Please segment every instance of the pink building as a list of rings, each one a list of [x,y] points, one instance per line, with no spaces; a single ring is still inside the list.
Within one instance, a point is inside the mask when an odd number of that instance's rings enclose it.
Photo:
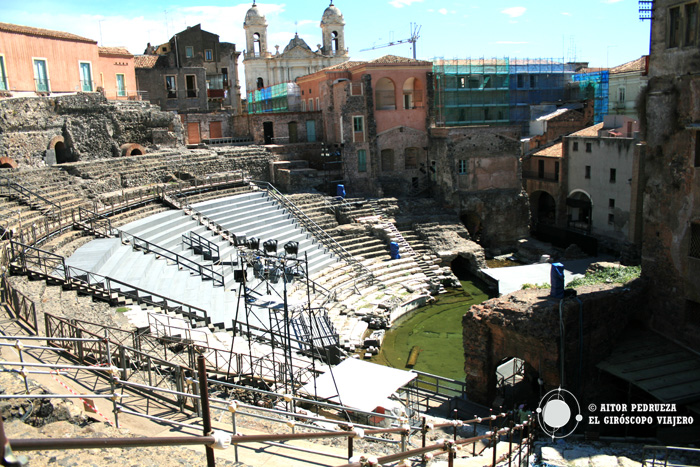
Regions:
[[[428,176],[427,148],[428,144],[427,120],[428,114],[427,92],[429,75],[432,70],[432,62],[388,55],[368,62],[346,62],[297,79],[301,94],[302,110],[323,112],[325,143],[341,147],[345,182],[350,191],[381,195],[406,195],[424,186]]]
[[[135,97],[136,86],[133,56],[126,49],[99,47],[96,41],[69,33],[6,23],[0,23],[0,93],[5,96],[27,93],[42,95],[61,93],[103,91],[108,99]]]

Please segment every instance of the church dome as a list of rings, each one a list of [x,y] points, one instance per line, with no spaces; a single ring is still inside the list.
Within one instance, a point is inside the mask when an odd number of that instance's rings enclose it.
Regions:
[[[294,38],[290,41],[288,45],[284,48],[284,52],[291,50],[296,47],[301,47],[308,50],[312,50],[310,48],[304,40],[297,35],[299,34],[295,34]]]
[[[331,3],[326,9],[323,14],[322,18],[321,25],[328,24],[345,24],[342,14],[338,8],[331,2]]]
[[[244,26],[248,26],[257,25],[267,26],[266,20],[264,15],[259,12],[256,4],[254,3],[251,7],[246,14],[244,22]]]

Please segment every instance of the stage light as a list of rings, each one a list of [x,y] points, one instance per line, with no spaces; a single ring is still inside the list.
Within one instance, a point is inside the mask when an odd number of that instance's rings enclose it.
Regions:
[[[258,250],[260,245],[260,241],[259,238],[253,237],[252,237],[247,241],[249,249],[254,250]]]
[[[298,253],[298,246],[299,246],[298,242],[294,241],[289,241],[291,242],[287,242],[284,246],[284,249],[287,254],[288,255],[292,255],[296,256]]]
[[[263,244],[264,250],[266,254],[275,254],[277,251],[277,244],[278,244],[277,240],[270,239],[270,240],[265,241]]]

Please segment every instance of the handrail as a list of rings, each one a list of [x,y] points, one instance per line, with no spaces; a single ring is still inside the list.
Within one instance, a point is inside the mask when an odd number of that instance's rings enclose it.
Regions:
[[[218,261],[220,258],[220,253],[219,246],[200,235],[190,230],[188,233],[181,236],[184,244],[193,249],[195,253],[202,255],[205,260],[209,259],[213,261]]]
[[[131,243],[133,248],[142,248],[149,252],[153,252],[173,261],[179,266],[183,266],[197,273],[204,278],[213,280],[215,286],[224,286],[224,275],[215,271],[212,266],[205,266],[191,260],[160,246],[122,230],[118,230],[122,243]]]
[[[311,234],[340,258],[352,266],[358,274],[366,279],[369,285],[372,285],[376,279],[372,272],[358,261],[312,220],[300,209],[290,201],[269,182],[259,181],[250,182],[261,188],[266,190],[268,194],[283,205]]]
[[[38,332],[38,324],[35,303],[20,291],[14,288],[3,272],[0,281],[0,292],[2,292],[2,302],[6,303],[9,308],[14,311],[15,315],[31,328],[34,332]]]
[[[107,294],[116,293],[127,298],[134,298],[139,303],[160,307],[176,312],[190,319],[193,324],[198,320],[210,324],[210,319],[206,310],[141,288],[119,280],[88,271],[72,266],[66,266],[66,281],[76,281],[84,284],[89,287],[97,286],[102,287]],[[117,285],[134,291],[125,291],[120,288],[114,287]],[[174,307],[170,303],[177,304]]]
[[[113,233],[111,221],[107,216],[82,207],[78,207],[78,221],[73,220],[76,224],[81,222],[85,223],[87,227],[95,233],[104,235],[109,238]],[[104,232],[98,230],[99,226],[103,228]]]
[[[61,206],[56,204],[40,195],[14,182],[9,182],[8,178],[8,194],[12,195],[11,194],[11,189],[13,189],[22,196],[26,196],[27,202],[31,202],[31,197],[33,196],[56,208],[61,212]]]
[[[700,459],[700,449],[696,448],[669,446],[645,445],[643,448],[643,454],[648,450],[653,452],[653,458],[648,460],[646,454],[643,455],[643,466],[683,467],[690,467],[698,464],[689,464],[673,463],[669,461],[670,452],[674,451],[688,455],[692,455],[699,456],[695,459]],[[657,451],[664,451],[664,456],[657,459]]]

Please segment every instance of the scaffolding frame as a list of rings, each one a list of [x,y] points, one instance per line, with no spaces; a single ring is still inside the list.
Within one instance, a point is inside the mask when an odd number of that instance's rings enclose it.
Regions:
[[[517,124],[527,126],[530,119],[530,105],[563,102],[569,97],[569,89],[575,69],[575,64],[549,59],[480,58],[476,59],[433,60],[436,86],[436,122],[438,126],[488,125],[509,125]]]

